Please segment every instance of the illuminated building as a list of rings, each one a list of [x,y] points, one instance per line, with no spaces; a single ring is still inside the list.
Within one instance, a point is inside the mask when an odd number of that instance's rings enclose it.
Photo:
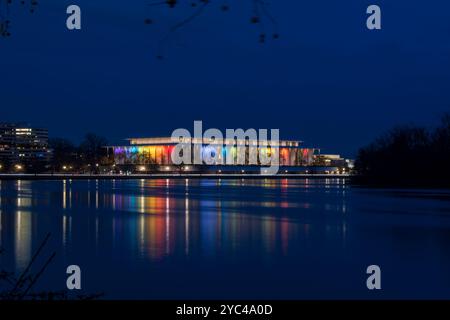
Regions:
[[[328,168],[329,171],[334,172],[340,172],[342,173],[351,171],[354,167],[353,160],[349,159],[346,159],[337,154],[321,154],[315,156],[315,160],[314,162],[316,166],[320,166]]]
[[[191,146],[191,162],[182,168],[189,169],[213,167],[221,166],[219,167],[254,166],[258,167],[262,165],[258,155],[265,152],[269,158],[276,147],[279,155],[279,165],[285,167],[292,167],[309,166],[313,165],[315,155],[320,150],[311,148],[303,148],[300,141],[280,141],[276,142],[268,141],[260,144],[267,147],[259,148],[257,140],[239,140],[235,139],[230,142],[225,139],[219,140],[209,141],[199,138],[184,138],[183,144]],[[130,145],[124,146],[108,146],[108,155],[113,158],[115,166],[134,166],[133,171],[148,171],[154,168],[158,168],[158,170],[173,170],[172,154],[177,143],[172,141],[170,137],[164,138],[136,138],[128,139]],[[249,154],[251,150],[256,150],[257,157],[256,162],[251,162]],[[195,164],[194,157],[195,154],[201,155],[202,164]],[[206,155],[212,155],[215,162],[209,163],[205,161]],[[245,151],[241,152],[242,158],[238,161],[238,148]],[[227,157],[227,152],[231,152],[231,157]],[[232,158],[231,164],[227,159]]]
[[[15,166],[16,169],[25,169],[26,166],[31,165],[37,165],[46,164],[50,159],[51,154],[48,147],[48,129],[34,128],[22,124],[0,123],[0,163],[6,164],[11,166]]]

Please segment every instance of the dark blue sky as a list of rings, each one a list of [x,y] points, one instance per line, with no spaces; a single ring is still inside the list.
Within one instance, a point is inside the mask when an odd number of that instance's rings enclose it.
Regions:
[[[113,143],[130,136],[170,135],[173,129],[180,127],[192,128],[194,120],[203,120],[206,127],[231,128],[280,128],[282,138],[303,140],[309,146],[318,146],[326,153],[339,153],[352,157],[358,148],[392,126],[403,123],[434,124],[442,112],[450,110],[450,4],[449,0],[343,1],[328,0],[304,1],[273,0],[269,11],[278,19],[280,40],[258,44],[258,28],[248,22],[252,14],[250,1],[229,0],[230,12],[222,13],[214,0],[204,14],[176,34],[166,49],[163,62],[156,59],[156,45],[169,25],[193,10],[188,5],[174,10],[149,8],[147,0],[119,1],[41,0],[36,13],[31,15],[15,5],[11,17],[13,34],[9,39],[0,38],[0,121],[23,121],[50,128],[50,136],[62,136],[78,141],[88,130],[104,135]],[[79,4],[82,9],[82,31],[68,31],[65,27],[65,8],[70,4]],[[382,7],[382,31],[368,31],[365,27],[366,9],[372,3]],[[156,22],[148,27],[143,22],[147,16]]]

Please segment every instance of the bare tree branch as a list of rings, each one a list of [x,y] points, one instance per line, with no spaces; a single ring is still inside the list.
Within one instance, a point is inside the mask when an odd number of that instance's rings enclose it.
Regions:
[[[266,42],[266,36],[265,25],[267,21],[270,24],[272,33],[272,38],[277,39],[279,38],[277,22],[268,9],[268,3],[263,0],[246,0],[252,2],[253,12],[250,18],[250,23],[258,25],[260,30],[259,39],[260,44]],[[207,6],[215,0],[195,0],[190,2],[192,7],[196,9],[195,11],[168,28],[168,32],[159,42],[157,58],[162,59],[164,55],[162,54],[163,48],[176,32],[180,30],[204,13]],[[173,9],[180,6],[182,2],[187,3],[188,1],[169,0],[163,1],[158,0],[149,4],[150,7],[161,6],[166,6],[171,9]],[[222,0],[220,6],[221,11],[225,12],[230,9],[229,1],[225,0]],[[153,19],[147,18],[143,21],[147,24],[153,24]],[[220,1],[216,1],[217,4]]]

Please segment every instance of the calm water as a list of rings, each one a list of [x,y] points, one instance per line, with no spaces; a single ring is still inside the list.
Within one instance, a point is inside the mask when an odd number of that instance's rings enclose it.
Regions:
[[[45,257],[55,251],[58,255],[40,281],[38,288],[65,289],[65,268],[72,263],[82,268],[82,285],[84,293],[104,292],[107,298],[402,298],[450,298],[450,192],[442,190],[371,190],[351,187],[342,179],[312,180],[161,180],[1,181],[0,244],[6,251],[0,258],[1,268],[21,272],[47,233],[52,232],[51,240],[45,251]],[[366,267],[371,264],[380,265],[382,272],[382,291],[375,292],[366,290]]]

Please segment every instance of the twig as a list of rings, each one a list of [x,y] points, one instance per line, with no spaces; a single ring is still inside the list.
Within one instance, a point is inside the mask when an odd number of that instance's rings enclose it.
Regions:
[[[20,299],[27,295],[28,292],[33,286],[45,270],[50,263],[54,258],[56,256],[56,252],[54,252],[49,258],[41,269],[32,280],[28,287],[27,288],[24,292],[19,298]]]
[[[179,22],[170,28],[169,31],[160,41],[159,47],[161,48],[164,43],[169,39],[169,37],[177,31],[191,22],[196,18],[201,15],[206,7],[210,2],[209,0],[204,0],[204,1],[200,7],[198,7],[196,11],[192,14],[183,20]],[[157,50],[161,52],[161,49]],[[161,57],[163,56],[159,55],[157,56]]]
[[[25,269],[20,276],[15,286],[12,290],[11,293],[14,294],[16,290],[22,286],[22,284],[26,278],[25,277],[25,276],[28,272],[30,270],[31,266],[34,262],[40,253],[50,237],[51,233],[48,233],[36,252],[35,253]]]

